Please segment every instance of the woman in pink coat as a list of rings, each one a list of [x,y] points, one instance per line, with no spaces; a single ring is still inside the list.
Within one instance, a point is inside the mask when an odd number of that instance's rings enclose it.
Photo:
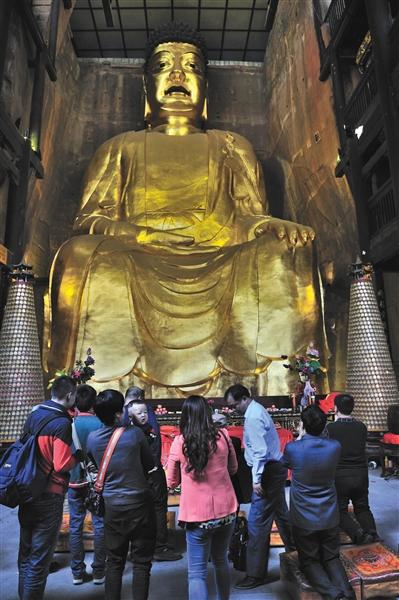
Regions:
[[[230,478],[237,470],[237,459],[233,446],[226,430],[217,428],[213,423],[210,409],[205,399],[199,396],[190,396],[184,401],[180,423],[181,434],[175,439],[171,447],[167,469],[167,480],[169,489],[181,484],[181,497],[179,511],[179,524],[186,529],[188,564],[189,600],[208,600],[207,582],[207,564],[210,555],[214,567],[219,600],[228,600],[230,595],[230,580],[227,553],[237,511],[237,502]]]

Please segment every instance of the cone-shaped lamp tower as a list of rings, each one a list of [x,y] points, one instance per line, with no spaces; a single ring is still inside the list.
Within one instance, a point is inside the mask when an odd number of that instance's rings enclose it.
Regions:
[[[11,274],[11,281],[0,334],[0,441],[4,442],[16,440],[20,435],[26,418],[34,405],[44,400],[43,377],[34,299],[33,278],[31,268],[24,265],[16,265]]]
[[[354,396],[355,402],[354,415],[366,423],[369,430],[386,430],[388,405],[399,402],[399,395],[398,388],[385,333],[378,306],[372,278],[373,270],[371,264],[363,264],[359,258],[356,263],[352,264],[349,271],[351,278],[347,360],[347,390]]]

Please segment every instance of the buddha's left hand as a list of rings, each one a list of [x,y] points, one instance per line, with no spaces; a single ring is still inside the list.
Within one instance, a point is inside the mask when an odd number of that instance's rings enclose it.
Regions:
[[[294,247],[298,245],[306,245],[309,240],[312,241],[315,239],[315,231],[310,227],[296,223],[272,217],[269,218],[257,226],[254,231],[255,237],[259,237],[268,232],[274,233],[279,240],[286,239],[289,245]]]

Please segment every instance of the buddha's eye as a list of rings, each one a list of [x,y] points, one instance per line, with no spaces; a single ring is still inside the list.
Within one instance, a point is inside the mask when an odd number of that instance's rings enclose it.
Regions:
[[[154,67],[154,71],[157,72],[163,71],[169,67],[169,65],[168,61],[164,60],[161,60],[155,64]]]
[[[187,64],[187,68],[188,67],[194,71],[198,73],[202,72],[201,71],[201,67],[198,63],[193,61],[189,61]]]

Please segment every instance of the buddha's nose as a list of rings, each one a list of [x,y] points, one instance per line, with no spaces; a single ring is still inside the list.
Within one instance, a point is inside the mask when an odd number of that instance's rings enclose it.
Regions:
[[[174,82],[183,82],[185,79],[185,75],[183,71],[180,69],[176,68],[171,72],[170,77],[170,79]]]

